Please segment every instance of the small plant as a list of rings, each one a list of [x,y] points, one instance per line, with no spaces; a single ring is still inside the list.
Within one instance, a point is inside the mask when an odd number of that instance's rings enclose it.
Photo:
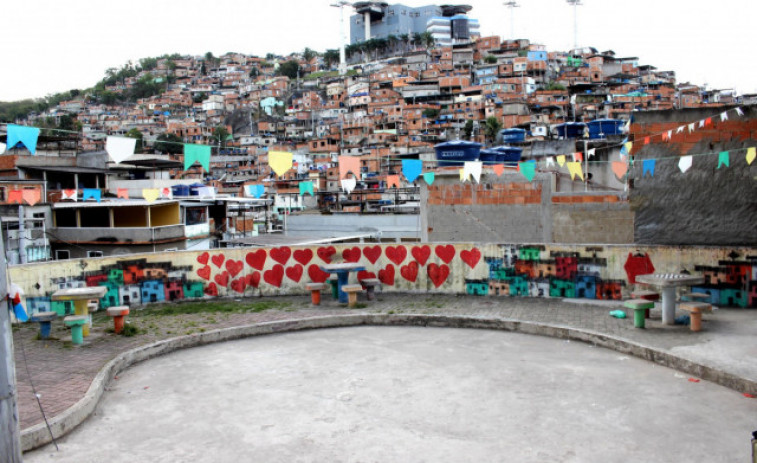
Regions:
[[[130,324],[125,324],[121,333],[124,337],[131,337],[140,334],[140,330],[134,325]]]

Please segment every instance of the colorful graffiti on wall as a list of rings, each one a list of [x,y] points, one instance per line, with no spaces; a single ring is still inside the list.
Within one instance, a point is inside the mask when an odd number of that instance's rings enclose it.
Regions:
[[[703,275],[705,280],[704,284],[692,288],[693,292],[707,293],[710,297],[709,303],[724,306],[757,307],[757,256],[748,256],[744,261],[737,261],[734,255],[734,260],[718,262],[718,266],[696,266],[695,270]]]
[[[532,246],[500,245],[500,255],[484,258],[489,270],[488,279],[466,279],[466,293],[474,295],[581,298],[618,300],[622,298],[622,288],[626,283],[621,280],[602,280],[601,275],[607,266],[606,259],[596,256],[602,248],[585,248],[591,256],[583,256],[578,252],[546,251],[545,246]]]

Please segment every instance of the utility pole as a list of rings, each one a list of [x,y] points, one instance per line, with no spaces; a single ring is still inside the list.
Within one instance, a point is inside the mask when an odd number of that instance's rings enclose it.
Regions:
[[[9,306],[7,302],[0,305],[0,327],[0,358],[2,362],[0,366],[0,461],[4,463],[22,463],[19,423],[19,418],[16,399],[16,388],[13,343],[9,312]],[[0,294],[4,300],[8,293],[6,270],[7,263],[2,235],[0,232]]]
[[[346,54],[345,50],[346,42],[344,27],[344,6],[353,6],[349,1],[341,0],[336,3],[329,6],[340,8],[340,56],[339,75],[343,77],[346,73]]]
[[[509,8],[510,12],[510,37],[511,39],[515,39],[514,28],[514,8],[520,7],[520,5],[515,1],[508,1],[503,3],[503,5]]]
[[[574,50],[578,48],[578,41],[577,37],[578,33],[577,12],[577,7],[583,5],[580,0],[566,0],[568,4],[572,4],[574,11]]]

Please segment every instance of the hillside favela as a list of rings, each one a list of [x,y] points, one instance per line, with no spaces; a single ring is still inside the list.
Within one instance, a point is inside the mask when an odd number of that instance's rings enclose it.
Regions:
[[[1,311],[0,461],[342,461],[757,461],[757,116],[757,95],[677,79],[676,69],[597,45],[558,50],[528,39],[482,34],[484,20],[471,5],[408,5],[337,1],[343,43],[326,50],[304,49],[287,54],[167,54],[130,61],[106,70],[95,86],[0,104],[0,227],[4,257],[2,285],[10,309]],[[581,0],[568,0],[565,11],[575,15]],[[518,2],[503,4],[511,21]]]

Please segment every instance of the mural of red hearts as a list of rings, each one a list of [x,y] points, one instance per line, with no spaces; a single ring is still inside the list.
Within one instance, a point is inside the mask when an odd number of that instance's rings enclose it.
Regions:
[[[251,274],[246,275],[246,284],[253,287],[257,288],[258,287],[260,282],[261,276],[260,272],[255,271]]]
[[[241,278],[236,279],[231,282],[231,289],[238,293],[244,293],[246,285],[246,279],[243,277],[239,277]]]
[[[388,285],[393,286],[395,279],[395,269],[392,264],[388,264],[385,268],[379,271],[378,278],[382,283]]]
[[[293,258],[298,262],[303,265],[307,265],[311,261],[313,257],[313,251],[310,249],[302,249],[300,250],[295,250],[293,254]]]
[[[364,271],[360,271],[357,273],[357,277],[358,281],[361,281],[365,279],[371,279],[376,278],[376,274],[372,272],[370,272],[363,270]]]
[[[295,282],[299,282],[302,276],[304,270],[303,266],[299,264],[293,265],[295,266],[287,267],[285,272],[287,277]]]
[[[374,265],[380,256],[381,256],[382,250],[380,246],[368,246],[363,248],[363,254],[367,259],[369,261]]]
[[[197,262],[203,265],[207,265],[207,264],[209,260],[209,253],[206,251],[201,254],[196,258]]]
[[[425,265],[429,257],[430,257],[431,251],[430,247],[426,245],[421,246],[414,246],[411,251],[412,255],[421,266]]]
[[[263,276],[264,280],[271,285],[276,287],[280,287],[281,285],[284,274],[284,269],[283,265],[276,264],[272,269],[265,271]]]
[[[241,261],[236,261],[232,259],[226,260],[226,268],[230,274],[231,274],[232,278],[237,276],[244,268],[244,263]]]
[[[357,246],[352,248],[348,248],[342,251],[342,255],[345,262],[358,262],[361,257],[361,250]]]
[[[204,294],[211,296],[218,296],[218,292],[217,285],[213,282],[211,282],[204,290]]]
[[[481,257],[481,253],[478,248],[474,248],[469,251],[465,250],[461,251],[460,255],[461,259],[473,269],[479,261]]]
[[[270,257],[277,262],[283,265],[288,261],[291,255],[291,248],[286,246],[282,247],[276,248],[271,249],[270,253]]]
[[[444,264],[440,266],[432,262],[427,268],[427,273],[429,278],[437,288],[444,283],[449,275],[450,270],[448,266]]]
[[[215,254],[217,255],[213,255],[211,259],[213,263],[216,267],[221,268],[222,265],[225,260],[225,255],[223,254]]]
[[[320,283],[324,283],[328,278],[330,274],[321,270],[318,265],[313,264],[308,267],[308,274],[310,278],[313,282]]]
[[[215,275],[214,279],[217,284],[223,287],[227,287],[229,280],[229,273],[226,271],[222,272],[222,273]]]
[[[248,265],[258,270],[263,270],[267,255],[264,249],[259,250],[247,253],[245,259]]]
[[[410,282],[415,282],[417,278],[418,272],[419,267],[418,262],[413,261],[406,265],[401,267],[400,272],[401,276],[406,280]]]
[[[332,256],[336,253],[336,249],[332,246],[328,246],[330,247],[322,247],[318,248],[317,253],[318,257],[322,259],[325,263],[331,263],[331,256]]]
[[[211,267],[207,265],[205,265],[205,266],[199,269],[198,269],[196,273],[202,278],[206,280],[210,280],[211,271]]]
[[[386,248],[386,256],[395,264],[399,266],[405,259],[407,255],[407,250],[405,246],[398,246],[394,247],[390,246]]]
[[[456,251],[453,245],[439,245],[435,247],[435,254],[440,258],[447,264],[451,262],[455,255]]]

